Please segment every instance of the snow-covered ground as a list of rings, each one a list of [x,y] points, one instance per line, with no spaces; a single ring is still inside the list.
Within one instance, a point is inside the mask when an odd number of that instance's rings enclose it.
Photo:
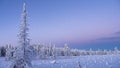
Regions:
[[[120,68],[120,55],[96,55],[92,56],[93,55],[89,56],[82,56],[68,57],[60,57],[56,58],[56,60],[47,59],[43,60],[33,60],[32,63],[34,68],[81,68],[79,67],[84,68]],[[0,61],[0,68],[9,68],[9,67],[11,63],[11,61],[6,61],[4,57],[3,59],[1,56]]]

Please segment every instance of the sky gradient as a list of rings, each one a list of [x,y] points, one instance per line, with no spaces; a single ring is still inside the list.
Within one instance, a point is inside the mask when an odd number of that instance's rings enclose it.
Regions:
[[[47,43],[52,42],[59,46],[63,46],[64,43],[68,43],[69,46],[73,48],[90,49],[88,48],[99,49],[97,48],[106,49],[113,49],[113,47],[118,46],[116,47],[120,48],[120,1],[118,0],[34,0],[36,1],[30,0],[26,0],[27,8],[27,13],[28,15],[27,22],[29,25],[30,30],[29,30],[31,42],[31,44],[38,43],[36,44],[43,43]],[[0,46],[8,44],[17,45],[18,40],[17,35],[19,31],[20,21],[21,23],[21,17],[24,0],[0,0]]]

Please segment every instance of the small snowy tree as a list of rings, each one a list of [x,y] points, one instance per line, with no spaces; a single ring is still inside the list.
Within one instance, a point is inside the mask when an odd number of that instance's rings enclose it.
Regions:
[[[13,56],[15,49],[16,48],[10,45],[7,45],[6,50],[6,57],[5,55],[6,60],[10,60],[13,59]]]
[[[67,44],[64,44],[64,55],[66,56],[70,56],[70,49]]]
[[[5,47],[1,47],[1,56],[4,57],[5,57],[6,53],[6,48]]]
[[[89,55],[93,55],[93,52],[91,48],[90,47],[89,54]]]
[[[80,63],[81,62],[78,62],[77,67],[78,68],[82,68],[82,67]]]
[[[119,54],[119,51],[117,47],[115,47],[114,50],[114,54]]]
[[[54,58],[56,58],[56,49],[55,45],[53,45],[52,52],[53,59]]]
[[[11,48],[7,48],[6,51],[6,57],[5,55],[6,59],[6,60],[10,60],[12,57],[12,49]]]

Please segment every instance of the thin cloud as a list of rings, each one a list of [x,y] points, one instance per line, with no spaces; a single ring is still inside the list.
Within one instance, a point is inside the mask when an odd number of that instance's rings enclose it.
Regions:
[[[120,35],[120,31],[116,32],[115,31],[115,35]]]
[[[105,37],[97,39],[98,40],[120,40],[120,36],[117,36],[113,37]]]
[[[104,40],[108,41],[112,40],[110,41],[115,40],[120,40],[120,31],[116,31],[118,32],[113,33],[113,35],[108,37],[102,37],[97,39],[97,40],[101,40],[106,41]]]

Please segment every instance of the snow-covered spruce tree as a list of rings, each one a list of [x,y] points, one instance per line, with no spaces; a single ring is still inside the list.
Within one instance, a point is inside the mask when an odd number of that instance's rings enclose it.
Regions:
[[[36,48],[37,58],[42,58],[42,50],[43,46],[41,45],[34,45],[35,50]]]
[[[4,57],[6,56],[6,48],[5,47],[1,47],[1,56]]]
[[[55,60],[56,56],[56,50],[55,47],[56,49],[55,45],[55,43],[52,48],[52,56]]]
[[[115,55],[119,54],[119,51],[117,47],[115,47],[114,50],[114,54],[117,54]]]
[[[26,4],[24,3],[23,7],[22,20],[20,28],[20,32],[18,36],[19,38],[19,46],[16,50],[14,54],[14,60],[11,66],[11,68],[32,68],[31,59],[32,54],[33,50],[33,47],[30,46],[30,39],[28,37],[28,30],[27,25],[28,25],[26,20],[27,18],[26,8]]]
[[[89,55],[93,55],[93,52],[91,48],[89,50]]]
[[[47,56],[50,58],[54,58],[54,47],[52,43],[49,43],[49,46],[47,46]]]
[[[12,46],[11,45],[7,45],[6,52],[6,54],[5,59],[8,60],[12,59],[13,55],[13,51],[14,51]]]
[[[70,49],[67,44],[64,44],[64,55],[66,56],[70,56]]]

